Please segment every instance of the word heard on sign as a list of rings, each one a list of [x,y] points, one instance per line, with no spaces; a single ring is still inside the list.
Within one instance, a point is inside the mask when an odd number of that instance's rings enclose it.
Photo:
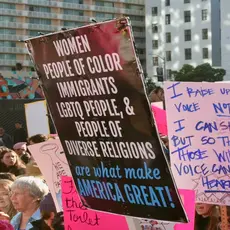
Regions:
[[[167,111],[167,117],[168,123],[172,170],[179,188],[188,189],[194,189],[196,192],[196,198],[197,202],[209,203],[226,205],[230,204],[230,138],[230,105],[229,100],[230,84],[226,83],[222,84],[218,83],[166,82],[165,88]]]
[[[152,116],[143,85],[139,62],[136,58],[131,28],[127,17],[117,20],[113,20],[36,38],[26,41],[29,52],[36,64],[36,69],[43,84],[44,91],[69,164],[74,181],[84,205],[92,209],[125,215],[178,222],[186,222],[187,220],[176,188],[170,170],[163,154],[156,130],[152,125]]]

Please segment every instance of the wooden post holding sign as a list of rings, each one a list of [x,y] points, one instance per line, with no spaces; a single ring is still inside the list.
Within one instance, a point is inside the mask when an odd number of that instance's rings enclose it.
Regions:
[[[74,181],[82,202],[85,206],[91,209],[123,215],[186,223],[188,221],[183,207],[168,164],[164,155],[156,129],[153,125],[151,109],[146,96],[140,66],[135,51],[131,26],[128,17],[94,24],[79,28],[60,32],[27,40],[26,45],[35,65],[39,77],[42,82],[45,95],[69,164]]]
[[[229,223],[228,225],[228,217],[227,206],[220,206],[221,223],[221,230],[229,230],[228,227]]]

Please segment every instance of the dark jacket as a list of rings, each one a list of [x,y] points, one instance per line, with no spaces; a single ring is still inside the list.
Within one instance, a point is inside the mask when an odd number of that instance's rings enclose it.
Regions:
[[[41,219],[39,220],[31,222],[31,223],[33,226],[34,227],[29,230],[51,230],[49,226],[47,225],[43,219]]]
[[[18,143],[19,142],[27,142],[27,134],[24,128],[19,128],[21,129],[17,129],[14,131],[13,140],[14,144]]]
[[[24,175],[26,172],[25,168],[18,168],[14,166],[10,166],[12,167],[7,168],[7,172],[14,174],[16,177],[20,175]]]
[[[0,137],[2,140],[4,146],[8,148],[12,149],[13,145],[12,139],[10,135],[6,133],[4,133],[2,137],[1,135]]]

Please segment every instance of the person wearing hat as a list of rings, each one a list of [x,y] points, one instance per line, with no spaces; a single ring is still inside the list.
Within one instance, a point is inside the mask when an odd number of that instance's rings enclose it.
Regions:
[[[30,160],[31,156],[30,156],[28,152],[27,154],[27,149],[26,142],[18,142],[20,143],[16,143],[13,147],[14,150],[18,155],[22,161],[26,164],[28,164]]]

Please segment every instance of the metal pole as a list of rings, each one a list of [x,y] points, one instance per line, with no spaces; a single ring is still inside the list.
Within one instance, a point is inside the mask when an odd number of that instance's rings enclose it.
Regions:
[[[163,62],[164,66],[164,81],[167,81],[167,76],[166,63],[166,58],[164,56],[163,60],[164,64]]]

